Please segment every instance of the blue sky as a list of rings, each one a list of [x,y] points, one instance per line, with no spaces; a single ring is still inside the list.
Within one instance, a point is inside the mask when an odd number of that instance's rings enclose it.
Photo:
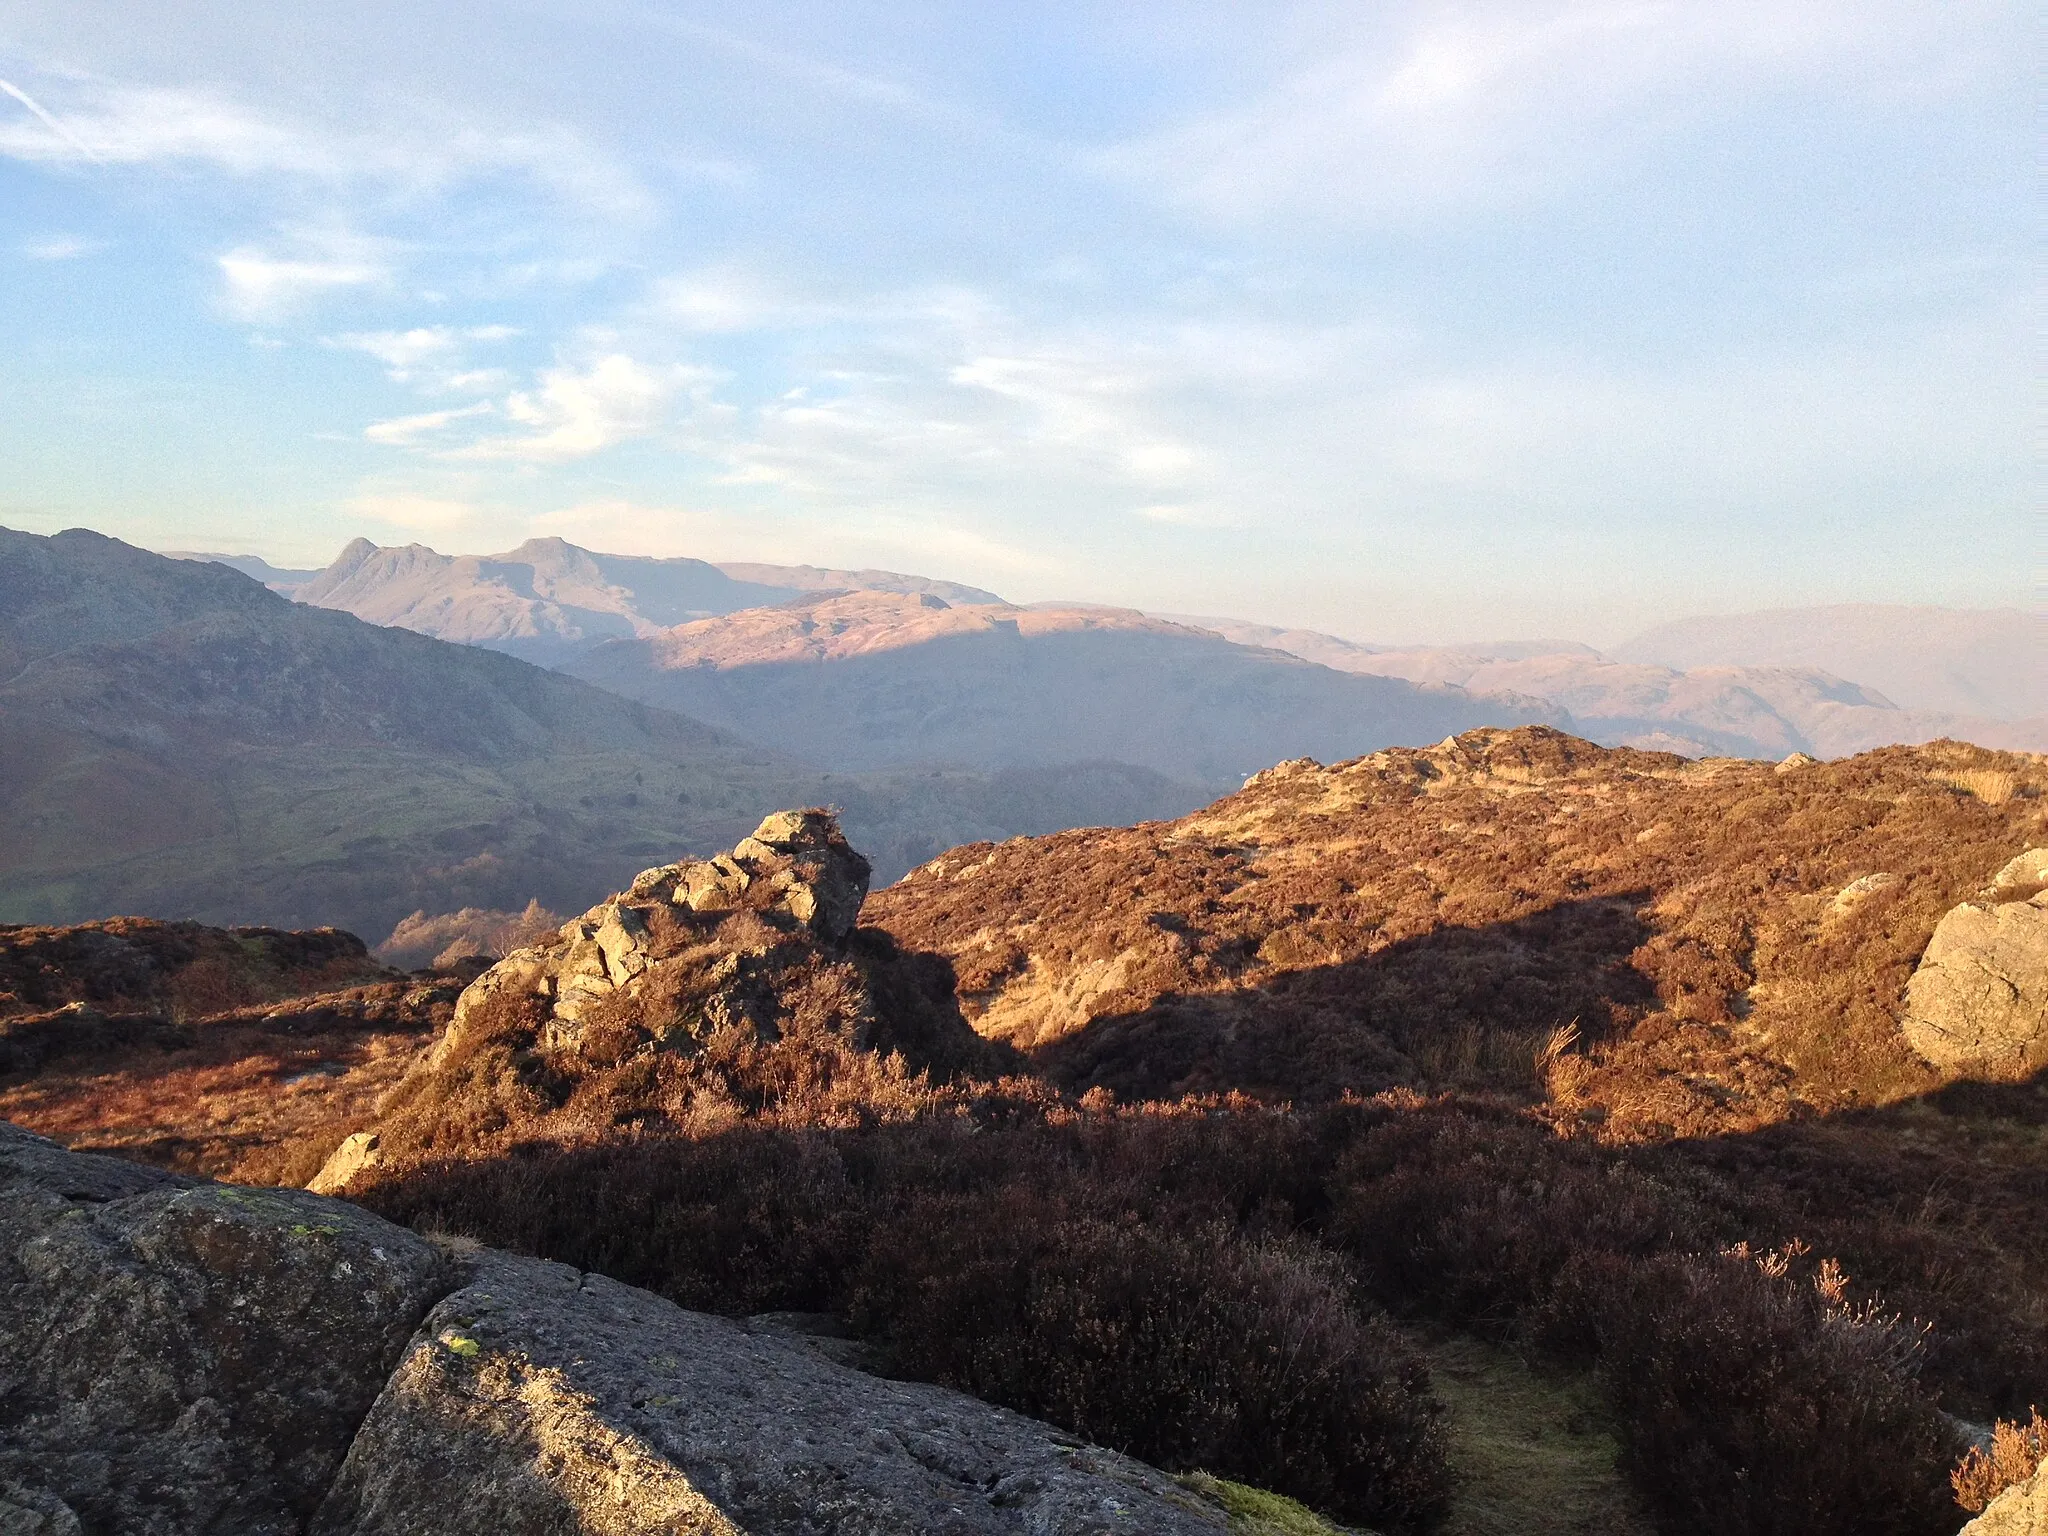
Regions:
[[[353,535],[481,553],[545,532],[619,552],[887,565],[969,580],[1024,600],[1066,597],[1306,624],[1372,640],[1548,634],[1603,641],[1676,614],[1828,601],[2030,603],[2039,566],[2030,451],[2033,25],[2021,6],[1979,3],[1031,4],[220,3],[0,0],[0,522],[41,532],[82,523],[152,546],[229,549],[320,565]]]

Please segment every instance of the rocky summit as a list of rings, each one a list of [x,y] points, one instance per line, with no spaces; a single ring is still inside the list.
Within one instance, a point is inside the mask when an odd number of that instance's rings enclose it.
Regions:
[[[708,860],[663,865],[641,872],[629,889],[566,923],[551,939],[508,956],[475,981],[459,1002],[448,1042],[457,1042],[474,1010],[504,996],[542,999],[544,1043],[574,1046],[584,1037],[583,1020],[605,1004],[645,1005],[667,992],[667,1012],[636,1005],[634,1012],[648,1038],[684,1050],[720,1026],[742,1024],[773,1039],[778,1027],[769,995],[792,959],[843,947],[854,928],[869,883],[870,865],[847,842],[830,812],[810,808],[772,814],[730,851]],[[721,955],[704,973],[702,941],[713,937],[729,915],[751,913],[760,927],[751,947]],[[675,986],[687,972],[691,1004],[685,1008]]]

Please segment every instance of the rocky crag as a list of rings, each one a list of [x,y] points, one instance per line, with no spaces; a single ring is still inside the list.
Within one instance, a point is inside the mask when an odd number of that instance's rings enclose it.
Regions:
[[[646,1292],[544,1261],[446,1249],[345,1203],[305,1192],[222,1186],[60,1147],[0,1122],[0,1530],[45,1536],[109,1529],[144,1536],[313,1533],[748,1533],[752,1536],[993,1536],[997,1533],[1225,1533],[1232,1525],[1221,1507],[1152,1469],[951,1391],[865,1376],[782,1331],[690,1313]]]
[[[921,1070],[943,1074],[996,1059],[959,1016],[945,969],[900,952],[884,934],[857,928],[871,867],[848,843],[832,813],[814,808],[775,813],[727,853],[645,869],[625,890],[572,919],[540,943],[511,953],[483,973],[461,996],[448,1029],[360,1131],[380,1137],[379,1152],[423,1153],[530,1133],[577,1138],[603,1134],[619,1124],[701,1125],[735,1113],[772,1113],[779,1099],[794,1095],[813,1108],[839,1085],[866,1096]],[[336,1154],[363,1169],[367,1145],[359,1140]]]
[[[807,958],[818,946],[843,950],[867,893],[871,866],[848,845],[834,818],[822,809],[773,814],[732,850],[710,859],[660,866],[641,872],[629,889],[572,920],[539,945],[515,951],[483,974],[458,1003],[454,1027],[442,1046],[444,1055],[461,1049],[469,1015],[508,995],[544,1000],[541,1043],[574,1048],[582,1042],[584,1018],[608,1002],[632,1009],[648,1040],[681,1049],[713,1030],[743,1023],[773,1039],[778,1027],[766,1004],[777,976],[799,955]],[[755,913],[766,931],[747,953],[724,953],[699,980],[706,988],[690,1010],[658,1010],[650,1006],[678,980],[699,947],[691,941],[712,937],[727,914]]]

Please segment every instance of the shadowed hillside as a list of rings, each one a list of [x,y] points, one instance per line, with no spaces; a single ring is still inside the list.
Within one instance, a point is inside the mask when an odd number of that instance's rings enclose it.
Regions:
[[[332,923],[378,938],[409,912],[547,905],[574,910],[660,857],[726,844],[776,803],[836,801],[882,861],[884,879],[960,839],[1181,811],[1201,797],[1140,769],[1083,765],[1005,779],[927,770],[864,778],[827,775],[723,731],[486,650],[446,643],[288,601],[222,565],[165,559],[80,529],[46,538],[0,530],[0,921],[74,921],[118,912],[298,926]]]
[[[680,626],[648,638],[604,644],[564,668],[614,691],[708,719],[805,757],[860,770],[926,759],[994,768],[1103,759],[1140,765],[1181,781],[1224,787],[1280,757],[1303,753],[1345,756],[1390,743],[1420,743],[1480,724],[1510,724],[1547,717],[1542,705],[1344,674],[1273,651],[1235,645],[1211,634],[1117,609],[953,606],[934,596],[858,592],[825,595]]]

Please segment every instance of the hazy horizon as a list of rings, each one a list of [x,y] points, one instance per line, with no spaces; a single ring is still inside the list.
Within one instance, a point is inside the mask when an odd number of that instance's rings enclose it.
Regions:
[[[325,565],[351,536],[478,554],[550,533],[610,553],[899,568],[1041,599],[1231,616],[1384,642],[1551,636],[1606,646],[1668,618],[1849,602],[2032,608],[2038,571],[2029,428],[2031,62],[2029,18],[2015,5],[1551,4],[1232,8],[743,7],[367,6],[329,14],[229,4],[201,14],[18,0],[0,9],[0,305],[15,351],[0,522],[42,534],[81,524],[142,544]]]
[[[1312,630],[1310,626],[1244,613],[1186,613],[1111,603],[1102,606],[1134,609],[1168,621],[1189,623],[1220,622],[1262,624],[1281,629],[1297,628],[1354,641],[1399,649],[1405,646],[1481,646],[1494,642],[1525,646],[1549,642],[1601,646],[1576,633],[1515,633],[1479,628],[1468,633],[1421,636]],[[1847,603],[1806,605],[1799,608],[1674,612],[1641,626],[1606,637],[1605,645],[1620,645],[1653,628],[1694,619],[1764,617],[1780,613],[1797,613],[1819,608],[1894,607],[1905,606],[1950,613],[2039,612],[2020,605],[1974,608],[1957,605],[1898,605]],[[325,570],[344,552],[338,548],[333,558],[297,567],[250,549],[190,550],[165,546],[152,551],[182,558],[257,558],[279,571]],[[636,558],[698,559],[714,565],[823,565],[795,557],[782,560],[716,557],[680,551],[673,555]],[[423,539],[404,542],[419,544],[451,559],[499,556],[516,552],[517,545],[497,550],[439,547]],[[1005,592],[994,593],[1006,602],[1042,606],[1069,602],[1086,607],[1088,600],[1057,597],[1020,600]],[[957,579],[946,570],[900,572],[944,581]],[[618,556],[622,552],[598,549],[569,539],[568,543],[595,555]],[[536,529],[522,543],[563,536]],[[379,547],[404,547],[399,541]]]

